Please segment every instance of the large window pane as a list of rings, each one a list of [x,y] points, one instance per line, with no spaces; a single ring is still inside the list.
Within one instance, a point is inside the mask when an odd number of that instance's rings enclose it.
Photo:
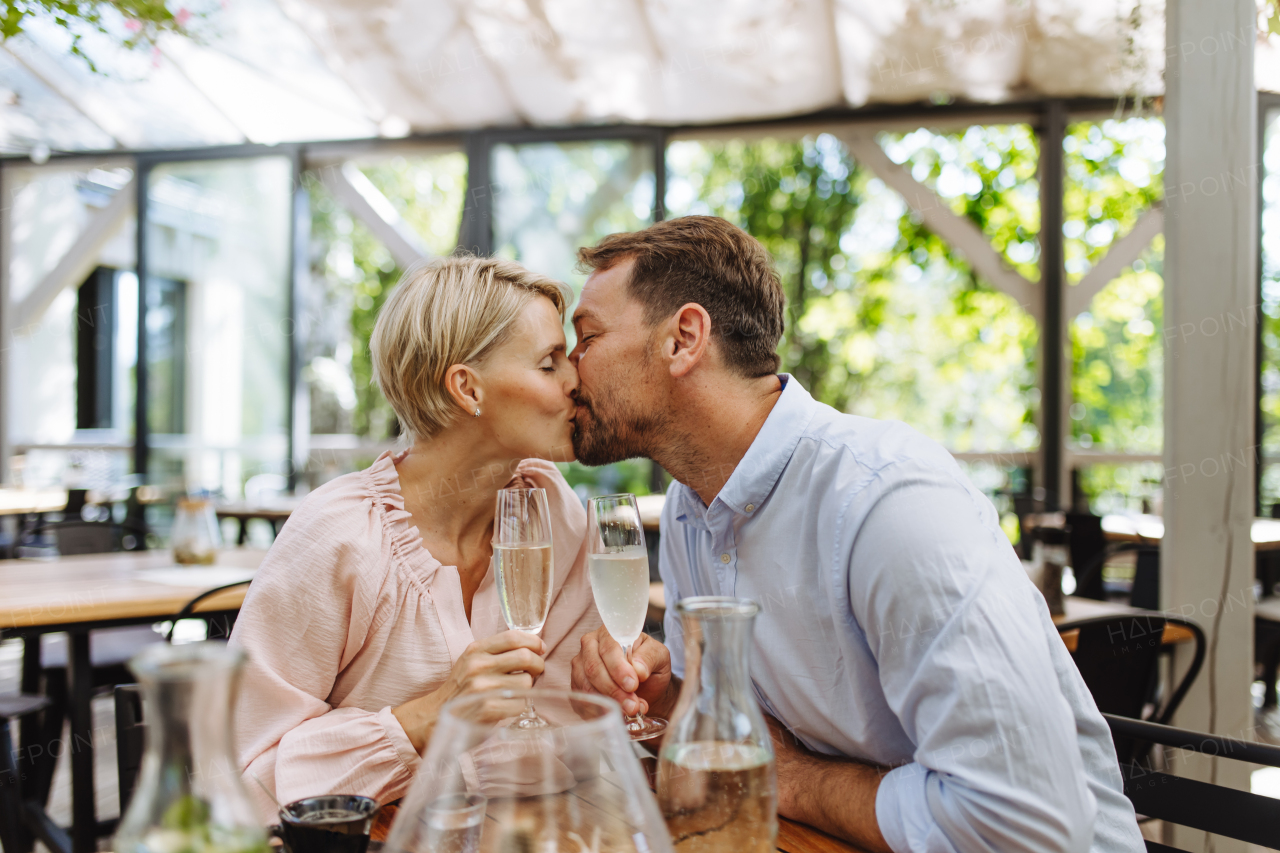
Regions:
[[[575,270],[577,250],[615,232],[640,230],[652,223],[654,204],[653,146],[623,139],[564,143],[553,142],[494,146],[492,157],[493,195],[493,246],[496,255],[517,260],[529,268],[571,285],[577,293],[586,277]],[[646,495],[651,490],[650,463],[642,460],[630,460],[592,470],[576,463],[561,466],[566,477],[581,495],[625,491]],[[569,323],[565,323],[571,347],[574,339]]]
[[[130,444],[133,430],[133,375],[137,312],[132,215],[123,218],[94,261],[98,266],[84,282],[70,282],[47,298],[32,298],[88,225],[129,182],[133,172],[117,162],[74,166],[8,167],[4,170],[4,188],[11,211],[9,284],[11,310],[24,312],[19,324],[11,328],[11,347],[5,359],[9,385],[5,409],[9,439],[16,459],[2,462],[13,467],[26,484],[34,487],[72,485],[103,489],[119,483],[131,466]],[[69,451],[49,448],[77,443],[118,447],[116,451]],[[80,362],[90,365],[94,375],[80,376]]]
[[[579,288],[585,277],[575,272],[577,249],[614,232],[637,230],[651,224],[654,205],[653,147],[624,140],[562,143],[554,142],[495,146],[492,153],[494,254],[518,260],[529,268]]]
[[[310,292],[306,295],[303,381],[309,395],[311,455],[306,481],[312,488],[342,473],[368,466],[383,446],[387,446],[400,434],[394,414],[373,382],[368,344],[377,315],[402,273],[389,251],[368,228],[328,191],[314,173],[308,173],[304,181],[311,198]],[[362,174],[382,194],[433,255],[449,255],[456,246],[466,184],[467,158],[460,151],[370,157],[356,162]]]
[[[1123,459],[1141,454],[1160,455],[1162,444],[1163,365],[1162,360],[1162,288],[1163,236],[1158,234],[1142,254],[1095,295],[1086,310],[1069,320],[1072,361],[1068,448],[1079,491],[1076,500],[1098,513],[1159,510],[1162,467],[1158,459]],[[1164,127],[1160,118],[1133,118],[1122,121],[1082,122],[1071,125],[1064,143],[1064,251],[1069,285],[1076,286],[1163,195]]]
[[[1270,109],[1263,115],[1265,130],[1263,157],[1264,172],[1261,237],[1262,241],[1261,276],[1262,283],[1261,387],[1260,405],[1262,414],[1260,505],[1264,513],[1277,514],[1276,506],[1280,504],[1280,110]]]
[[[260,474],[284,475],[287,471],[288,373],[291,327],[288,316],[290,281],[291,162],[283,156],[256,159],[164,164],[151,170],[148,188],[147,280],[145,286],[148,384],[147,417],[151,431],[148,480],[171,490],[209,489],[233,498],[241,496],[247,479]]]
[[[1034,322],[1010,297],[985,287],[952,249],[925,229],[900,196],[854,160],[834,137],[824,135],[797,140],[680,141],[670,148],[668,206],[672,213],[711,213],[731,219],[763,242],[776,259],[788,298],[787,333],[781,348],[784,364],[820,399],[842,410],[873,417],[902,419],[956,451],[1031,451],[1039,441],[1034,421]],[[976,128],[964,134],[935,134],[925,130],[881,138],[888,155],[934,189],[961,214],[974,216],[1012,261],[1034,272],[1036,222],[1035,147],[1029,128]]]

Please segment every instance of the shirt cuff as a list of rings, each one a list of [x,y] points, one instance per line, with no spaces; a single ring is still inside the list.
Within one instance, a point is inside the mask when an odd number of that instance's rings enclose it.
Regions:
[[[875,808],[880,831],[889,847],[896,853],[924,853],[930,849],[930,836],[938,831],[932,819],[927,800],[926,788],[929,771],[923,765],[912,763],[895,768],[883,777],[877,792]]]
[[[392,745],[398,758],[411,778],[416,772],[421,760],[399,721],[395,716],[391,707],[387,706],[377,713],[377,718],[382,725],[389,741]]]

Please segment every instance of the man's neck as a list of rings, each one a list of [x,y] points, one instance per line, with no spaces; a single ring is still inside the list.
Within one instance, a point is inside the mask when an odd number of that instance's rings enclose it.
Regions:
[[[776,375],[753,380],[730,383],[716,387],[696,387],[672,401],[674,409],[681,413],[672,426],[671,434],[653,454],[653,458],[674,478],[695,491],[707,507],[715,499],[753,443],[781,394],[782,382]]]

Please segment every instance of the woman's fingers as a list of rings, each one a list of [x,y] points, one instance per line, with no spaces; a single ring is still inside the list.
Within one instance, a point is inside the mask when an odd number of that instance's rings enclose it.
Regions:
[[[544,654],[546,650],[544,641],[535,634],[514,630],[508,630],[484,639],[474,644],[476,650],[490,654],[498,654],[516,649],[528,649],[539,655]]]
[[[525,672],[535,677],[543,673],[545,666],[545,661],[540,655],[528,649],[522,648],[490,656],[490,667],[494,672],[505,673]]]

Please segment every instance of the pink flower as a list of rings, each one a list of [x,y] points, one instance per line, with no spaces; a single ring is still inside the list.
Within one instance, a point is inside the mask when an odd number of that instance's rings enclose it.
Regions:
[[[192,13],[186,8],[182,6],[175,15],[175,21],[178,27],[184,27],[192,17]]]
[[[142,29],[142,24],[138,20],[132,19],[127,19],[125,22],[125,27],[129,32],[136,33]]]

